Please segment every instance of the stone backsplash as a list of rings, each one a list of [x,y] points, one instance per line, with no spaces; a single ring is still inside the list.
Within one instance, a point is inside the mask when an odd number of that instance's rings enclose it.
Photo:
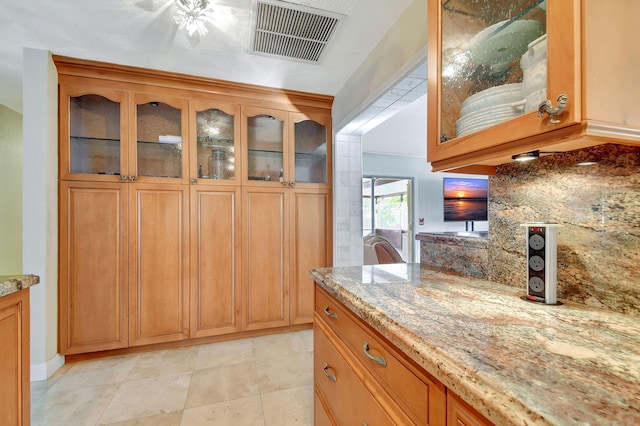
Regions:
[[[521,287],[524,295],[526,278],[525,243],[525,230],[519,224],[532,221],[557,222],[562,225],[558,233],[558,297],[631,315],[640,317],[640,147],[609,144],[560,154],[542,155],[538,160],[528,163],[512,163],[499,166],[495,175],[489,178],[489,279],[507,285]],[[594,162],[590,165],[577,165],[583,162]]]

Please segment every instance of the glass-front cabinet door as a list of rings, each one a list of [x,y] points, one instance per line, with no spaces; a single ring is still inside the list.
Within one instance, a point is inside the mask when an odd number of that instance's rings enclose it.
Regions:
[[[429,40],[436,40],[429,52],[429,93],[428,100],[429,130],[428,155],[431,162],[468,153],[533,136],[576,123],[576,86],[580,80],[575,78],[577,64],[575,55],[579,55],[574,43],[579,35],[579,0],[429,0]],[[555,118],[545,114],[540,118],[537,111],[547,99],[550,107],[559,107],[563,110]]]
[[[187,119],[188,107],[186,99],[165,97],[159,97],[155,95],[135,94],[135,114],[133,130],[136,142],[133,150],[130,149],[131,163],[135,164],[135,169],[130,172],[129,181],[164,181],[168,179],[184,182],[188,182],[188,162]]]
[[[293,157],[291,166],[294,171],[293,181],[297,184],[317,184],[324,185],[328,184],[330,165],[329,161],[331,150],[331,122],[329,114],[313,114],[291,113],[290,117],[293,139]]]
[[[240,146],[239,105],[226,105],[216,104],[210,101],[193,101],[195,117],[191,117],[190,122],[193,127],[191,134],[195,135],[196,147],[191,164],[191,183],[236,184],[240,175],[240,163],[238,156],[241,151]]]
[[[287,112],[276,110],[265,110],[247,107],[243,109],[243,118],[244,134],[246,138],[246,158],[245,165],[246,181],[250,184],[284,185],[289,181],[291,172],[285,163],[285,159],[288,153],[286,144],[287,136]]]
[[[125,177],[127,172],[126,139],[127,109],[127,93],[122,91],[106,89],[87,88],[81,85],[60,85],[60,177],[65,180],[97,180],[114,181]]]

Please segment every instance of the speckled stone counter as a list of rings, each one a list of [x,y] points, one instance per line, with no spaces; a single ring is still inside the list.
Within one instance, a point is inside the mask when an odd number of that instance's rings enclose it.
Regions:
[[[29,287],[30,287],[39,283],[39,277],[35,275],[23,275],[1,276],[0,274],[0,297],[8,295]]]
[[[497,425],[625,425],[640,424],[640,324],[636,318],[569,302],[559,306],[548,306],[522,300],[518,289],[484,280],[439,272],[416,263],[335,268],[322,268],[311,271],[311,278],[438,379]]]
[[[443,233],[418,233],[414,239],[420,241],[420,263],[428,267],[435,269],[450,271],[478,278],[488,278],[488,251],[489,243],[486,233],[467,233],[445,232]],[[474,234],[478,236],[467,236]]]

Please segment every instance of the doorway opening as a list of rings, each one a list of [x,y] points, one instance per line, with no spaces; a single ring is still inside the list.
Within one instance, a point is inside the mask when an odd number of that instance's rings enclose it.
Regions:
[[[370,236],[379,236],[388,240],[407,263],[413,262],[414,255],[413,230],[413,222],[412,179],[400,177],[385,177],[367,176],[362,178],[363,237]]]

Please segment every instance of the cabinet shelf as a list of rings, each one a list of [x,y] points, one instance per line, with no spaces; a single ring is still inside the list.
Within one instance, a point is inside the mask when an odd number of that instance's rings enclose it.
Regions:
[[[81,136],[70,136],[71,141],[77,143],[85,141],[88,142],[94,141],[99,142],[114,142],[119,144],[121,141],[120,139],[110,138],[89,137]]]
[[[219,138],[208,136],[198,136],[197,139],[198,144],[203,147],[234,147],[234,139],[230,138]]]
[[[265,150],[249,149],[248,151],[248,155],[253,156],[278,156],[282,157],[283,156],[283,152],[281,151]]]

